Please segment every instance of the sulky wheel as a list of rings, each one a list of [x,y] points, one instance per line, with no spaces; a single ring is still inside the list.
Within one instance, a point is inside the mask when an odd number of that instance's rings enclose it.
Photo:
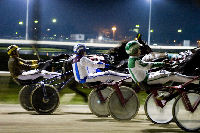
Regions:
[[[165,124],[170,123],[173,119],[172,110],[173,104],[175,100],[176,99],[173,99],[167,102],[165,106],[162,108],[156,104],[156,100],[155,102],[154,97],[152,93],[151,94],[150,93],[146,99],[144,107],[145,113],[148,119],[152,122],[156,124]],[[166,95],[170,93],[166,92],[163,92],[159,91],[158,94],[162,93],[162,94],[164,93]]]
[[[36,86],[34,85],[25,85],[19,92],[19,100],[20,104],[22,107],[23,108],[28,111],[34,111],[33,107],[32,107],[30,99],[32,91],[33,91]]]
[[[120,98],[118,96],[117,92],[115,91],[112,92],[108,100],[107,105],[109,112],[112,117],[117,120],[130,120],[137,115],[139,108],[139,100],[135,92],[130,88],[123,86],[121,86],[120,89],[124,98],[125,98],[126,103],[124,105],[120,102]]]
[[[108,96],[109,96],[112,91],[112,88],[108,87],[102,90],[98,90],[100,91],[98,93],[97,89],[93,89],[90,93],[88,97],[88,104],[90,109],[93,114],[99,117],[105,117],[109,116],[109,114],[106,103],[107,101]],[[102,94],[103,98],[103,100],[100,100],[101,98],[100,94]],[[100,92],[102,93],[99,93]]]
[[[186,102],[186,105],[183,101],[183,96],[179,96],[175,101],[174,105],[173,106],[173,116],[176,123],[180,128],[188,132],[196,132],[200,131],[200,93],[198,92],[192,92],[185,94],[188,96],[189,100],[189,101]],[[184,106],[190,104],[187,102],[190,102],[193,107],[195,104],[198,105],[196,109],[192,112],[186,109]]]
[[[54,112],[57,108],[59,105],[59,94],[55,87],[54,87],[51,85],[42,85],[37,87],[33,90],[33,91],[31,95],[31,103],[35,111],[40,114],[50,114]]]

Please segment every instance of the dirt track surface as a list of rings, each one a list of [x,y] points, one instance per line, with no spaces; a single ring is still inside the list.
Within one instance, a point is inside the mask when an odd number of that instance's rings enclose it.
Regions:
[[[29,112],[23,109],[20,105],[4,104],[0,104],[0,133],[58,133],[68,133],[66,132],[75,133],[165,133],[169,132],[171,133],[184,132],[177,127],[175,123],[165,124],[156,125],[147,120],[147,118],[144,113],[144,111],[141,107],[138,114],[135,118],[130,121],[116,121],[111,117],[103,118],[101,117],[99,118],[92,114],[91,113],[87,105],[61,105],[55,113],[51,115],[39,115],[34,112]]]

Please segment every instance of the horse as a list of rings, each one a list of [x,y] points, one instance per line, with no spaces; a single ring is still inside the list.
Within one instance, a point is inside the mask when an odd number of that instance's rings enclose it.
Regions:
[[[200,56],[200,49],[198,48],[191,50],[193,54],[186,56],[185,59],[181,60],[183,61],[177,65],[174,69],[175,70],[171,69],[174,71],[176,71],[182,74],[189,76],[196,76],[200,75],[200,64],[199,60]]]
[[[88,55],[88,58],[95,60],[102,61],[111,65],[112,67],[108,69],[115,71],[121,72],[124,73],[128,73],[128,69],[125,68],[127,68],[129,55],[126,53],[125,48],[125,47],[128,42],[129,41],[122,41],[120,45],[117,47],[111,49],[105,54],[95,55]],[[195,75],[194,70],[196,70],[197,66],[199,69],[200,63],[196,60],[199,58],[200,54],[200,50],[196,50],[196,51],[193,55],[188,57],[182,64],[178,64],[178,65],[175,70],[174,68],[173,70],[170,67],[170,71],[175,71],[179,72],[186,75]],[[169,58],[166,53],[163,53],[153,52],[151,48],[143,41],[142,42],[141,36],[138,35],[138,41],[142,44],[141,48],[142,53],[140,58],[145,61],[162,61]],[[73,79],[73,81],[72,79],[68,85],[67,83],[67,87],[83,97],[85,102],[87,102],[87,94],[79,90],[78,90],[77,86],[80,85],[80,84]],[[72,70],[72,59],[70,55],[65,55],[65,57],[67,57],[63,63],[62,70],[64,71],[68,71]],[[72,77],[73,75],[73,73],[71,73],[63,78],[67,79],[66,80]],[[55,60],[59,60],[57,59],[63,58],[63,55],[60,56],[54,57],[52,58]],[[128,83],[127,84],[125,83],[127,86],[132,87],[132,84]],[[136,86],[134,86],[134,89],[138,87]],[[136,92],[138,91],[140,90],[136,90]],[[102,58],[103,56],[103,60]]]

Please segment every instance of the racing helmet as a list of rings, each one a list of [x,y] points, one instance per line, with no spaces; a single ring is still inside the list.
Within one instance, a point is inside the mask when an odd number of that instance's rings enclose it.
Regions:
[[[126,53],[130,55],[137,54],[138,52],[138,51],[142,45],[137,41],[129,41],[126,45],[125,47]]]
[[[21,49],[16,45],[10,45],[7,49],[7,53],[9,56],[16,55],[18,50]]]
[[[74,46],[73,50],[75,54],[79,55],[83,55],[84,53],[85,51],[86,53],[86,48],[85,44],[78,44]]]

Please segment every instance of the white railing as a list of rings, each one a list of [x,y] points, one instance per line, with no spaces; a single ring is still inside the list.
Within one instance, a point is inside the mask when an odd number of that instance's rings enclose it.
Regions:
[[[23,44],[25,45],[30,44],[34,44],[49,45],[68,46],[73,46],[79,43],[82,43],[80,42],[69,42],[53,41],[42,41],[26,40],[14,40],[4,39],[0,39],[0,44]],[[193,49],[196,47],[192,46],[161,46],[157,45],[159,46],[150,45],[151,48],[154,49],[178,49],[180,50],[185,49],[183,50],[188,49]],[[105,43],[89,43],[88,42],[84,43],[86,46],[91,47],[105,47],[110,48],[115,47],[119,45],[119,43],[117,44],[118,43],[113,44]]]
[[[4,39],[0,39],[0,44],[21,44],[25,45],[30,44],[49,45],[66,46],[73,46],[79,43],[82,43],[80,42],[69,42],[53,41],[42,41],[26,40],[12,40]],[[112,47],[110,48],[118,46],[120,44],[115,44],[99,43],[89,43],[88,42],[84,43],[86,46],[91,47]]]
[[[10,76],[10,72],[8,71],[0,71],[0,76]]]

